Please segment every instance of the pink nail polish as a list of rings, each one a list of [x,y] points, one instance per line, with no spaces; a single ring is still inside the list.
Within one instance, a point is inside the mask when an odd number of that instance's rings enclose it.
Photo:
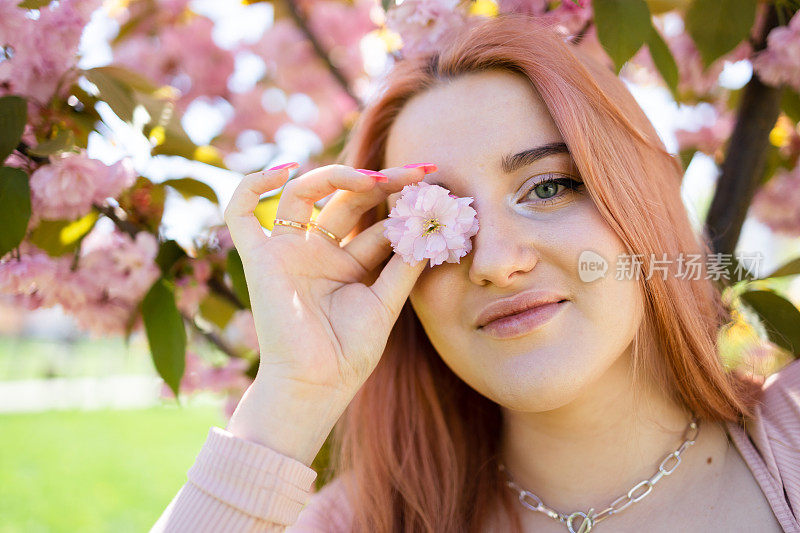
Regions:
[[[424,173],[426,174],[434,172],[438,170],[438,168],[435,164],[431,163],[420,163],[418,164],[412,164],[404,165],[403,168],[415,168],[422,167]]]
[[[300,166],[299,163],[295,162],[289,162],[291,163],[287,163],[270,168],[269,171],[276,170],[278,170],[291,167],[291,168],[295,168]]]
[[[379,172],[365,169],[354,169],[357,171],[366,175],[374,177],[376,181],[383,182],[388,182],[388,176]]]

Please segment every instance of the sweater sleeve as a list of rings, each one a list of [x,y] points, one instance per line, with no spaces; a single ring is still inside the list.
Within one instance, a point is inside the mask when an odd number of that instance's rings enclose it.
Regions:
[[[267,447],[238,437],[224,429],[212,425],[205,443],[187,474],[188,482],[183,485],[152,528],[150,533],[173,532],[282,532],[296,522],[301,511],[311,498],[317,473],[303,463]]]
[[[800,523],[800,359],[796,359],[774,374],[770,375],[764,383],[762,401],[756,408],[754,420],[748,429],[748,433],[754,444],[758,449],[769,474],[775,481],[777,486],[783,488],[784,497],[789,501],[795,523]]]

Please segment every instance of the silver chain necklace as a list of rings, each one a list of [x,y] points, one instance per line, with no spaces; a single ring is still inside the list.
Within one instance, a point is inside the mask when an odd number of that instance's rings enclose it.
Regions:
[[[498,463],[499,470],[503,472],[507,479],[505,484],[517,493],[520,503],[529,510],[543,513],[552,518],[565,524],[570,533],[589,533],[596,524],[609,517],[620,512],[633,503],[640,501],[650,493],[654,485],[664,476],[671,474],[681,462],[681,454],[690,446],[694,444],[699,432],[699,421],[697,417],[693,416],[683,435],[684,441],[676,450],[666,455],[659,464],[658,469],[654,475],[634,485],[629,491],[612,502],[609,507],[600,512],[595,514],[594,508],[590,508],[588,512],[578,511],[568,514],[558,512],[545,505],[538,496],[522,488],[515,482],[502,462]],[[575,524],[577,520],[581,520],[579,524]]]

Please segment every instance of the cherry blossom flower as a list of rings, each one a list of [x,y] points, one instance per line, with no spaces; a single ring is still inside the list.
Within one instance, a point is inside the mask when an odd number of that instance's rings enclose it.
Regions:
[[[795,14],[787,26],[781,26],[774,28],[767,36],[767,48],[757,53],[753,60],[753,67],[763,82],[773,86],[788,85],[796,90],[800,90],[800,15]]]
[[[679,150],[684,150],[688,148],[694,148],[702,152],[713,156],[724,144],[728,139],[733,130],[736,118],[734,114],[722,105],[714,106],[714,114],[710,122],[705,124],[698,128],[693,130],[681,129],[677,129],[675,133],[678,144]]]
[[[78,59],[78,47],[82,33],[92,14],[101,4],[100,0],[64,0],[39,9],[38,18],[27,18],[25,9],[15,7],[18,2],[3,0],[0,4],[0,48],[6,47],[10,49],[10,59],[0,62],[0,86],[7,85],[10,93],[24,95],[44,106],[55,95],[63,96],[77,74],[73,69]]]
[[[251,311],[247,310],[239,310],[234,315],[226,327],[224,332],[224,336],[227,341],[236,346],[246,348],[255,351],[259,351],[259,345],[253,316]]]
[[[201,301],[207,296],[209,289],[206,283],[210,277],[211,273],[211,267],[208,261],[204,260],[197,260],[193,262],[193,269],[191,275],[181,276],[175,280],[175,285],[176,303],[179,310],[190,317],[197,313]]]
[[[84,240],[77,269],[72,269],[73,255],[51,257],[34,246],[26,243],[21,246],[19,260],[12,258],[2,263],[0,270],[0,292],[8,294],[18,303],[29,309],[58,306],[75,319],[79,327],[97,337],[124,334],[141,300],[161,273],[154,261],[158,250],[157,238],[148,232],[139,232],[135,239],[116,230],[104,231],[97,227]]]
[[[467,19],[466,13],[458,7],[460,0],[405,0],[404,2],[389,9],[386,14],[386,26],[391,30],[399,34],[403,42],[402,54],[406,56],[424,53],[435,46],[450,30],[464,24]]]
[[[472,245],[470,238],[478,232],[478,222],[475,210],[468,205],[475,199],[470,197],[460,198],[450,194],[448,190],[440,186],[421,182],[411,185],[406,185],[384,224],[384,236],[389,239],[395,252],[401,255],[407,264],[429,258],[431,267],[445,262],[458,263],[462,257],[471,251]]]
[[[86,156],[85,149],[78,153],[68,152],[50,157],[50,164],[42,166],[33,173],[30,179],[33,211],[37,216],[47,219],[74,219],[90,212],[93,203],[102,203],[107,197],[115,197],[134,183],[135,177],[130,160],[124,159],[110,166]]]
[[[190,394],[200,391],[210,390],[216,392],[236,391],[248,387],[252,380],[243,373],[251,366],[249,360],[231,358],[225,363],[221,365],[213,365],[191,351],[187,351],[185,357],[185,364],[184,373],[181,379],[179,390],[181,394]],[[167,384],[163,382],[161,392],[161,398],[174,398],[173,392]]]
[[[183,112],[193,100],[200,96],[216,96],[225,97],[229,96],[228,79],[234,73],[235,61],[232,53],[219,47],[212,38],[214,24],[209,18],[193,15],[185,22],[168,25],[163,27],[157,38],[144,33],[135,34],[120,42],[115,48],[114,61],[140,73],[158,83],[175,87],[182,94],[177,102],[178,108]]]
[[[800,236],[800,211],[797,207],[800,203],[800,167],[795,167],[792,171],[787,171],[782,169],[757,191],[750,209],[754,216],[777,233],[793,236]]]

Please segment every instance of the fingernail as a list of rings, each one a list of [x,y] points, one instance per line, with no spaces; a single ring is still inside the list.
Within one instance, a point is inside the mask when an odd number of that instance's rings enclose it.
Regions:
[[[434,172],[438,170],[438,168],[435,164],[431,163],[419,163],[417,164],[412,164],[404,165],[403,168],[415,168],[422,167],[424,173],[426,174]]]
[[[300,166],[299,163],[295,162],[291,162],[273,167],[267,170],[271,171],[274,170],[278,170],[291,167],[291,168],[295,168]]]
[[[366,175],[374,177],[376,181],[383,182],[388,182],[389,180],[388,176],[379,172],[365,169],[354,169],[357,171]]]

